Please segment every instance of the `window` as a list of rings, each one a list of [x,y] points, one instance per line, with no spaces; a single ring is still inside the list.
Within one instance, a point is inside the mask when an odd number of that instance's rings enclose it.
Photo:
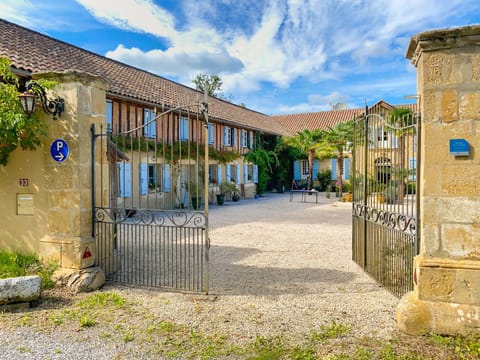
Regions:
[[[217,183],[218,185],[217,176],[217,166],[215,165],[209,165],[209,182],[212,183]]]
[[[182,141],[188,141],[189,139],[189,119],[184,117],[180,117],[179,122],[180,120],[180,134],[179,134],[181,142]]]
[[[302,160],[301,161],[301,172],[302,178],[308,176],[309,174],[309,165],[308,160],[304,160],[306,159]]]
[[[224,126],[224,145],[228,146],[232,146],[232,130],[230,127],[226,126]]]
[[[214,125],[213,123],[209,123],[208,126],[208,143],[209,145],[214,144]]]
[[[107,133],[112,133],[113,119],[113,107],[112,102],[111,100],[107,100],[106,105],[106,127]]]
[[[154,120],[156,116],[155,111],[151,109],[146,109],[145,107],[143,114],[144,136],[148,138],[155,138],[156,136],[156,121]]]
[[[248,145],[247,140],[248,142],[248,135],[247,130],[242,129],[241,132],[241,144],[242,148],[246,148]]]

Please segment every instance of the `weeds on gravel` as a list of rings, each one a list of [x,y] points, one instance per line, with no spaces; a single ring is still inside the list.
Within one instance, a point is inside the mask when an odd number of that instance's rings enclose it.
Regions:
[[[311,339],[315,341],[320,341],[324,342],[329,339],[339,338],[345,335],[349,332],[349,327],[344,324],[337,324],[334,319],[330,325],[322,325],[319,332],[315,331],[311,332]]]
[[[453,337],[434,335],[431,338],[432,342],[446,347],[453,351],[462,358],[466,356],[471,356],[475,357],[480,358],[480,336],[474,337]]]

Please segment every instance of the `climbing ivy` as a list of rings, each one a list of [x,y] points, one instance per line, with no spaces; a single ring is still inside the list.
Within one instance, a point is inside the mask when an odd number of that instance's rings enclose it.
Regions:
[[[112,140],[121,151],[154,151],[156,155],[165,159],[166,161],[174,163],[181,159],[191,159],[195,160],[198,157],[203,159],[205,156],[205,150],[203,144],[199,146],[196,142],[184,143],[186,142],[175,142],[174,144],[170,144],[141,137],[125,136],[116,136],[112,136]],[[231,162],[241,157],[239,153],[235,151],[221,151],[209,146],[209,159],[216,160],[220,163],[226,163]]]
[[[19,90],[18,92],[19,84],[18,79],[11,70],[11,62],[6,58],[0,56],[0,164],[4,166],[7,164],[10,153],[19,147],[24,150],[34,150],[40,145],[42,136],[46,135],[46,125],[35,112],[29,117],[24,113],[18,98]],[[43,83],[39,81],[44,87],[48,87],[52,86],[53,82]]]

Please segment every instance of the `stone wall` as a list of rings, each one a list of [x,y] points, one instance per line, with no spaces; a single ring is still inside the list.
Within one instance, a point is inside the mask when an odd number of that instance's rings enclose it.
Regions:
[[[397,319],[399,328],[410,333],[432,332],[446,334],[466,334],[480,331],[480,158],[477,145],[480,141],[480,26],[470,26],[462,28],[424,32],[412,38],[406,57],[418,68],[417,82],[422,118],[420,204],[420,231],[421,251],[415,262],[416,284],[414,292],[405,296],[399,306]],[[465,139],[470,145],[469,156],[455,156],[449,152],[451,139]]]
[[[13,153],[7,165],[0,168],[0,197],[2,201],[0,212],[0,247],[5,250],[16,251],[24,253],[36,253],[47,260],[58,262],[62,267],[79,269],[93,265],[95,258],[95,248],[92,236],[92,190],[91,167],[91,144],[90,125],[105,126],[106,85],[100,78],[74,72],[60,73],[37,74],[35,78],[44,78],[57,81],[58,85],[55,89],[55,94],[65,99],[65,112],[56,120],[52,120],[50,116],[41,112],[48,127],[47,135],[43,140],[41,147],[34,152],[17,150]],[[50,146],[55,139],[64,139],[70,148],[68,158],[62,162],[55,162],[50,153]],[[30,208],[27,214],[19,214],[19,194],[34,201],[27,204]],[[27,179],[27,186],[22,179]]]

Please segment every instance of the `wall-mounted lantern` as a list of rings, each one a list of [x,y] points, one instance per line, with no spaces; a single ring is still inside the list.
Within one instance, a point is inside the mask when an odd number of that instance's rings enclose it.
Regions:
[[[57,120],[57,114],[59,117],[63,111],[64,113],[64,99],[60,97],[55,98],[54,100],[50,100],[46,98],[46,93],[43,87],[34,81],[29,81],[26,85],[26,91],[22,94],[18,96],[22,106],[24,112],[29,116],[34,112],[35,108],[36,99],[40,98],[43,110],[48,114],[51,114],[53,120]]]

